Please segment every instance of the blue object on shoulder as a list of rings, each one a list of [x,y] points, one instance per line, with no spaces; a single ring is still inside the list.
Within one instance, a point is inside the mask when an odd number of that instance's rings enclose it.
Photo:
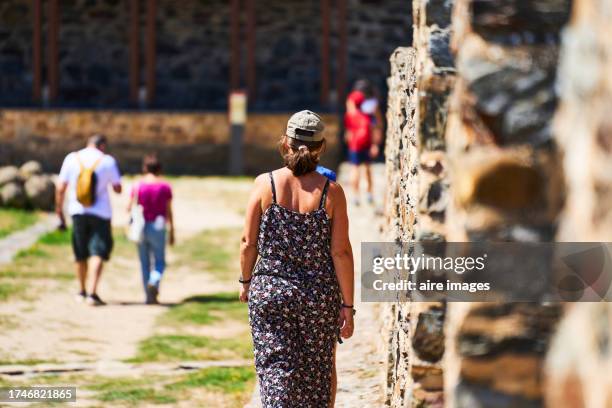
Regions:
[[[336,181],[336,177],[337,177],[335,172],[325,167],[318,165],[316,169],[317,172],[326,177],[332,181]]]

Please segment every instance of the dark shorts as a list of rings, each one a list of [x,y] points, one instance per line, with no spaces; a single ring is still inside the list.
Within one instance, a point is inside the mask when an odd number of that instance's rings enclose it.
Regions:
[[[370,163],[371,159],[369,151],[369,149],[366,149],[358,151],[353,151],[349,150],[348,153],[348,159],[351,164],[357,165],[365,163],[367,164]]]
[[[105,260],[109,260],[113,245],[113,240],[110,220],[101,218],[93,215],[84,214],[82,215],[74,215],[72,218],[73,222],[72,241],[73,252],[77,261],[84,261],[93,256],[98,256]]]

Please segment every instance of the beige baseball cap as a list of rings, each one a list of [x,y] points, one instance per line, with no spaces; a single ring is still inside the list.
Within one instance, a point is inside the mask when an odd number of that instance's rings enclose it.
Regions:
[[[303,110],[292,115],[288,121],[286,133],[287,136],[298,140],[309,142],[318,142],[323,140],[324,123],[319,115],[309,110]]]

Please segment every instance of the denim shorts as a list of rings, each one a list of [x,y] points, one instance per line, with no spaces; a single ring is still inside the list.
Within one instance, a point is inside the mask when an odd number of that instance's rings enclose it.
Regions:
[[[363,150],[355,151],[349,150],[348,153],[348,161],[352,164],[357,165],[365,163],[365,164],[369,164],[371,160],[369,149],[365,149]]]
[[[98,256],[105,260],[109,260],[113,245],[113,240],[110,220],[87,214],[73,215],[72,246],[76,261],[84,261],[93,256]]]

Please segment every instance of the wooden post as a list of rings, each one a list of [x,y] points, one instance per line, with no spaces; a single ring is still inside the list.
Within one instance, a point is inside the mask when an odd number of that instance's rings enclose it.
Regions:
[[[327,106],[329,102],[330,80],[329,64],[330,44],[330,0],[321,0],[320,4],[322,24],[321,41],[321,56],[320,79],[321,77],[320,90],[321,93],[320,98],[320,102],[322,106]]]
[[[230,87],[232,91],[240,88],[240,64],[241,60],[240,33],[240,0],[231,0],[230,7],[230,48],[231,52],[230,63]]]
[[[49,95],[49,102],[53,102],[57,99],[58,93],[59,72],[58,59],[59,50],[58,48],[59,26],[59,7],[58,0],[49,0],[48,7],[48,63],[47,76]]]
[[[42,71],[42,35],[41,31],[42,27],[42,8],[41,0],[33,0],[32,5],[33,9],[32,42],[33,45],[32,50],[32,97],[34,102],[38,103],[41,101]]]
[[[346,0],[338,0],[337,6],[338,8],[338,19],[339,41],[337,73],[337,105],[341,111],[343,110],[345,101],[346,83],[347,57],[347,5]]]
[[[129,57],[130,63],[129,73],[130,89],[130,101],[136,105],[139,101],[140,77],[140,8],[139,6],[140,0],[130,0],[130,53]]]
[[[146,53],[145,57],[146,71],[146,78],[147,102],[150,106],[155,99],[156,77],[156,27],[157,5],[156,0],[148,0],[147,6],[146,23]]]
[[[246,31],[247,62],[247,85],[249,102],[254,102],[256,91],[256,22],[256,7],[255,0],[246,0],[246,10],[247,14]]]

